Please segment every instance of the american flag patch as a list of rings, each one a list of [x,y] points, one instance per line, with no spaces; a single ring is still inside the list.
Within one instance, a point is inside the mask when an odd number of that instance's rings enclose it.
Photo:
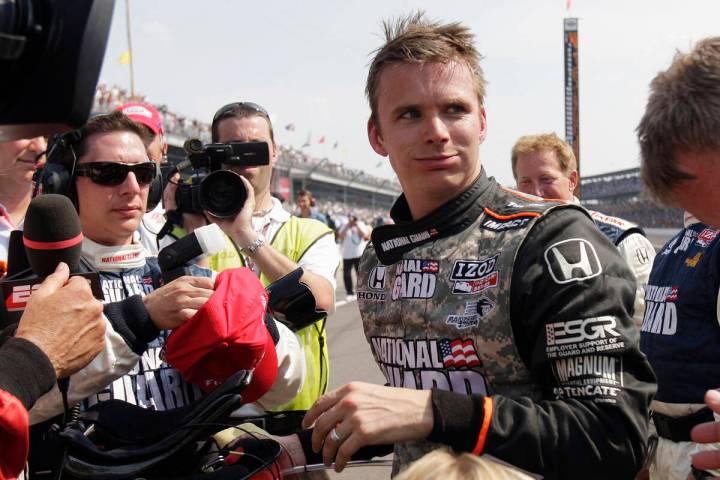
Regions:
[[[434,260],[423,260],[421,264],[421,272],[426,273],[437,273],[439,269],[439,262]]]
[[[474,367],[480,365],[480,361],[475,350],[472,339],[463,339],[450,340],[444,339],[439,341],[439,345],[444,367]]]

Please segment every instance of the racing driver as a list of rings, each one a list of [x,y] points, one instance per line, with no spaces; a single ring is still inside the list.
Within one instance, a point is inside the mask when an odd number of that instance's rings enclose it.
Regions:
[[[501,188],[481,167],[479,149],[487,130],[484,102],[485,83],[471,32],[459,23],[440,25],[418,13],[386,26],[387,43],[378,50],[370,66],[367,88],[371,111],[367,134],[374,151],[388,158],[404,190],[390,212],[396,224],[376,228],[361,261],[357,295],[365,331],[374,356],[390,386],[352,383],[322,396],[304,418],[305,427],[315,423],[311,446],[340,471],[355,451],[366,445],[395,443],[394,471],[445,443],[455,450],[489,455],[546,479],[586,479],[633,478],[645,459],[649,402],[655,390],[653,373],[638,347],[639,335],[632,318],[636,282],[627,265],[584,210],[576,206],[551,203]]]

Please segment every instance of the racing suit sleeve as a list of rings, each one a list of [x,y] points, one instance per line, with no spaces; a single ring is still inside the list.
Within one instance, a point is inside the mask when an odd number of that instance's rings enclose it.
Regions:
[[[655,378],[646,359],[639,349],[639,333],[630,315],[636,286],[631,273],[616,249],[584,214],[576,210],[562,209],[550,213],[536,224],[521,247],[515,262],[511,292],[511,318],[517,349],[541,390],[541,398],[472,395],[468,396],[433,390],[432,399],[435,421],[430,440],[443,442],[458,450],[489,454],[529,472],[540,473],[547,479],[587,479],[632,478],[641,467],[646,453],[649,403],[655,391]]]
[[[278,361],[278,370],[276,378],[270,390],[255,402],[265,410],[269,410],[292,400],[302,389],[306,373],[306,365],[303,347],[298,337],[282,323],[270,319],[273,325],[268,325],[268,329],[273,337]],[[276,328],[276,333],[272,331]]]
[[[51,363],[41,350],[31,342],[18,338],[9,338],[0,349],[0,399],[0,476],[0,480],[15,478],[22,472],[27,458],[29,446],[29,435],[28,430],[29,420],[27,411],[39,396],[51,388],[55,383],[55,374]]]
[[[617,247],[621,255],[625,260],[634,274],[637,283],[633,317],[638,328],[641,327],[644,315],[645,307],[645,290],[656,254],[655,249],[651,242],[643,235],[639,233],[631,233],[621,240]]]
[[[122,377],[134,367],[140,356],[130,345],[127,339],[117,332],[115,324],[106,318],[105,348],[85,367],[70,377],[68,396],[68,403],[72,405],[102,390],[116,379]],[[61,394],[56,384],[50,391],[38,399],[30,411],[30,423],[33,425],[49,419],[63,412],[63,404]]]

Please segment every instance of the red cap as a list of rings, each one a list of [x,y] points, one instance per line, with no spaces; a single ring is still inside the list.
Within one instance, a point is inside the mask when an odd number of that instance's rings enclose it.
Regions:
[[[136,102],[132,102],[119,106],[118,110],[135,122],[140,123],[148,127],[156,135],[164,133],[163,128],[162,117],[156,108],[149,104]]]
[[[214,292],[205,304],[194,316],[172,332],[166,341],[165,358],[170,365],[179,371],[185,380],[196,385],[207,393],[211,391],[239,370],[254,370],[251,383],[241,394],[245,403],[255,401],[267,392],[274,382],[277,374],[277,356],[274,343],[263,320],[269,296],[254,273],[245,267],[224,270],[216,279]]]

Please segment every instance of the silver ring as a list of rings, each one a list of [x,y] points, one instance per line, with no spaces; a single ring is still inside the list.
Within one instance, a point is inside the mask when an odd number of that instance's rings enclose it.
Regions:
[[[341,443],[342,439],[341,438],[338,434],[335,427],[333,427],[330,432],[329,435],[331,440],[337,443]]]

